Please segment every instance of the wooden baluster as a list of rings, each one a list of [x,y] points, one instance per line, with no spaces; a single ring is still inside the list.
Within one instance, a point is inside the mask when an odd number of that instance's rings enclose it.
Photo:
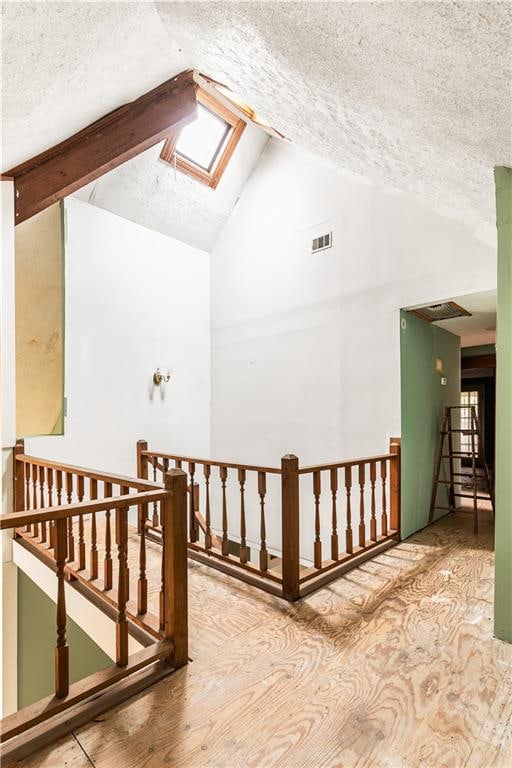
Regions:
[[[139,573],[137,589],[137,610],[139,615],[143,615],[147,613],[147,588],[146,565],[146,522],[143,517],[140,532],[139,563]]]
[[[125,593],[127,602],[130,598],[130,579],[128,563],[128,538],[126,543],[127,553],[127,557],[125,567]],[[128,486],[120,486],[120,495],[128,495],[130,490]]]
[[[62,501],[63,476],[61,470],[56,470],[56,485],[57,501],[57,505],[61,507]]]
[[[148,446],[147,442],[143,440],[138,440],[136,448],[136,455],[137,477],[139,477],[148,480],[148,463],[147,456],[142,453],[148,451]],[[146,521],[148,518],[148,504],[143,504],[138,506],[138,521],[137,530],[140,535],[143,525],[145,528]]]
[[[45,467],[40,465],[39,470],[39,486],[40,504],[41,508],[45,507],[45,496],[44,492],[45,488]],[[46,543],[47,539],[47,526],[46,521],[41,521],[41,543]]]
[[[175,468],[177,468],[181,469],[182,467],[182,461],[180,460],[175,460]]]
[[[108,591],[112,589],[113,585],[112,560],[111,553],[111,514],[110,510],[106,510],[105,515],[105,541],[104,564],[104,590]],[[104,484],[104,496],[108,498],[112,496],[112,483],[106,482]]]
[[[15,485],[14,504],[14,511],[19,512],[26,510],[25,501],[24,463],[17,458],[24,454],[24,440],[17,440],[14,450],[14,481]]]
[[[370,465],[370,472],[371,494],[371,508],[370,531],[370,537],[371,541],[377,541],[377,533],[376,510],[375,488],[376,478],[376,463],[372,462]]]
[[[353,553],[353,538],[351,522],[351,498],[352,476],[352,467],[345,467],[345,480],[346,502],[346,552],[349,554]]]
[[[48,499],[48,503],[50,507],[53,506],[53,468],[49,467],[47,469]],[[55,525],[54,521],[49,521],[49,547],[53,549],[55,546]]]
[[[381,526],[381,536],[387,536],[387,508],[386,493],[387,471],[387,461],[382,459],[381,464],[381,469],[382,497],[382,503]]]
[[[57,505],[61,507],[62,500],[62,496],[63,478],[61,470],[55,470],[55,482],[57,501]],[[53,533],[54,537],[53,546],[55,549],[56,533],[56,527],[54,522],[52,525]]]
[[[57,631],[57,641],[55,651],[55,697],[64,698],[69,692],[69,650],[66,640],[66,614],[64,569],[67,553],[66,518],[55,520],[55,550],[56,572],[58,582],[56,619]]]
[[[30,466],[27,462],[24,465],[24,474],[26,494],[26,504],[25,509],[28,511],[34,509],[31,505],[30,482]],[[26,527],[26,533],[30,532],[31,528],[30,523]]]
[[[37,465],[33,464],[32,467],[32,486],[33,502],[33,506],[34,510],[39,508],[37,496],[37,487],[38,473],[38,469]],[[39,537],[39,526],[38,522],[34,522],[32,528],[32,535],[37,538]]]
[[[219,472],[221,481],[222,493],[222,528],[223,532],[221,550],[223,555],[229,555],[228,525],[227,508],[226,491],[227,469],[226,467],[220,467]]]
[[[118,561],[119,565],[118,576],[117,602],[118,606],[118,613],[116,625],[116,664],[120,667],[126,666],[128,662],[128,623],[126,613],[126,604],[127,600],[126,587],[127,554],[128,532],[128,507],[123,507],[115,510],[115,516],[116,542],[118,550]]]
[[[68,562],[73,562],[75,559],[74,534],[73,529],[73,521],[72,517],[68,517]],[[68,504],[72,504],[73,490],[73,474],[68,472],[66,475],[66,486],[67,500]]]
[[[266,472],[258,472],[258,492],[260,499],[260,559],[260,570],[264,572],[268,570],[269,559],[266,544],[266,534],[265,511],[266,479]]]
[[[84,570],[86,566],[86,548],[84,534],[84,516],[80,514],[79,519],[78,559],[78,570]],[[77,489],[78,501],[82,503],[84,496],[84,476],[78,476],[77,481]]]
[[[91,538],[90,561],[90,579],[93,580],[97,579],[99,571],[98,566],[97,534],[97,523],[96,512],[92,512],[91,521]],[[97,487],[98,489],[98,481],[93,478],[90,481],[90,497],[91,501],[96,500],[98,497]]]
[[[189,541],[193,543],[198,540],[198,534],[196,516],[195,514],[196,510],[195,487],[194,483],[195,467],[195,462],[189,462],[188,465],[190,487],[189,502]],[[178,467],[178,462],[175,462],[177,469]]]
[[[330,470],[330,484],[332,499],[332,523],[331,546],[331,559],[335,561],[339,558],[339,547],[337,527],[337,502],[338,480],[338,470],[335,468]]]
[[[245,505],[245,492],[246,470],[241,468],[238,471],[238,477],[240,488],[240,497],[241,495],[240,505],[240,563],[248,563],[248,548],[246,544],[246,528]]]
[[[320,505],[321,483],[321,478],[320,471],[315,471],[313,474],[313,490],[315,501],[315,530],[314,553],[314,567],[318,569],[322,567],[322,547],[320,535]]]
[[[206,498],[205,505],[205,549],[211,549],[212,545],[211,523],[210,506],[210,495],[209,488],[211,467],[207,464],[204,465],[205,489],[205,494]]]
[[[158,510],[158,506],[155,500],[153,503],[153,507],[152,524],[154,528],[158,527],[159,523]],[[156,484],[157,481],[157,456],[152,457],[153,480]]]
[[[360,501],[359,516],[359,546],[364,549],[366,545],[365,518],[365,502],[364,497],[365,475],[365,464],[363,463],[358,464],[359,470]]]

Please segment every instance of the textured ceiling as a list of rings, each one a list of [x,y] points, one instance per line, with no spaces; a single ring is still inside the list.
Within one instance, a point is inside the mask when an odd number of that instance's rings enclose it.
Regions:
[[[166,29],[179,36],[195,65],[229,83],[295,142],[341,166],[422,197],[442,211],[489,221],[494,217],[492,168],[497,164],[512,165],[511,129],[512,4],[495,2],[342,2],[156,3]]]
[[[498,164],[512,165],[510,134],[511,115],[512,7],[509,2],[262,2],[131,2],[75,2],[69,3],[9,2],[4,4],[3,139],[3,170],[61,139],[101,115],[191,65],[228,84],[300,146],[330,162],[418,196],[442,212],[489,223],[494,219],[492,168]],[[156,183],[154,151],[119,170],[116,177],[93,190],[93,200],[105,207],[116,205],[116,213],[133,217],[135,201],[147,206],[141,217],[146,225],[161,228],[160,216],[179,222],[179,238],[191,238],[203,214],[211,233],[203,247],[211,245],[237,197],[233,190],[224,202],[187,181]],[[241,183],[250,171],[249,163],[238,175]],[[247,158],[252,162],[259,151],[254,144]]]

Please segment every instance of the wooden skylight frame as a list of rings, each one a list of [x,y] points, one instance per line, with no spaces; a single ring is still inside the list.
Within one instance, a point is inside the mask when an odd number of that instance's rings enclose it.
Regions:
[[[241,137],[246,126],[245,121],[205,90],[199,87],[196,92],[197,103],[202,105],[211,112],[222,119],[231,127],[229,135],[211,171],[206,170],[176,152],[176,148],[181,130],[174,132],[166,139],[160,155],[161,159],[175,167],[179,170],[211,188],[216,189]]]

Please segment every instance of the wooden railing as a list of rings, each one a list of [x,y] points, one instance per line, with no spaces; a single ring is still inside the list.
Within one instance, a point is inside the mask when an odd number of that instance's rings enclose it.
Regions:
[[[15,513],[0,516],[0,530],[12,530],[19,542],[55,570],[57,585],[55,665],[55,694],[2,720],[1,742],[8,740],[148,666],[163,660],[168,671],[186,664],[188,659],[186,503],[186,475],[179,468],[166,473],[162,485],[58,463],[26,455],[21,441],[15,448]],[[85,595],[115,619],[116,666],[97,673],[73,685],[69,685],[69,653],[66,636],[65,580],[79,581]],[[158,583],[149,585],[160,594],[158,616],[148,611],[148,577],[146,573],[146,543],[144,532],[136,542],[137,549],[132,558],[137,564],[137,596],[131,601],[129,513],[147,505],[157,505],[161,526],[163,547],[159,555]],[[146,648],[129,656],[128,635],[133,634]]]
[[[146,441],[137,442],[137,473],[140,478],[157,483],[172,465],[187,472],[188,510],[188,542],[189,556],[289,600],[296,600],[335,578],[344,571],[399,540],[400,520],[400,439],[392,438],[389,453],[359,459],[300,467],[298,457],[291,455],[283,456],[280,467],[248,465],[172,454],[149,450]],[[161,536],[158,508],[145,504],[140,507],[138,527],[141,535]]]

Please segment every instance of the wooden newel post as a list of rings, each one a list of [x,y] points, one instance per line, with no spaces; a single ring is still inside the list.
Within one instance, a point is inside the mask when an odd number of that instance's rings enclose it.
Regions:
[[[56,564],[56,573],[58,582],[57,593],[57,611],[56,615],[57,639],[55,650],[55,697],[60,698],[67,696],[69,691],[69,650],[66,639],[66,619],[65,588],[64,567],[67,556],[67,525],[66,518],[55,520],[55,547],[54,551]]]
[[[115,535],[118,552],[118,587],[117,591],[118,613],[116,624],[116,662],[119,667],[127,666],[128,661],[128,623],[126,613],[127,591],[127,579],[126,575],[127,565],[128,527],[128,507],[122,507],[115,510]]]
[[[163,563],[162,600],[164,636],[173,640],[174,650],[171,662],[176,668],[188,663],[188,583],[187,560],[187,475],[183,470],[175,468],[165,473],[165,485],[168,495],[163,502]]]
[[[400,538],[400,437],[391,437],[389,452],[396,456],[390,462],[390,528],[397,531]]]
[[[17,461],[16,457],[25,453],[25,449],[24,440],[21,439],[16,442],[14,449],[14,465],[13,469],[14,483],[14,511],[24,511],[25,507],[25,494],[24,490],[25,476],[25,465],[22,461]]]
[[[283,597],[289,601],[293,601],[299,598],[299,571],[300,567],[299,560],[300,553],[299,540],[299,476],[298,472],[299,460],[295,455],[286,455],[281,459],[282,513],[282,581]]]
[[[137,477],[148,480],[148,463],[147,456],[143,455],[142,451],[147,451],[148,447],[147,441],[139,440],[136,445],[136,457]],[[143,524],[148,518],[148,504],[143,504],[138,507],[138,532],[140,535]]]

